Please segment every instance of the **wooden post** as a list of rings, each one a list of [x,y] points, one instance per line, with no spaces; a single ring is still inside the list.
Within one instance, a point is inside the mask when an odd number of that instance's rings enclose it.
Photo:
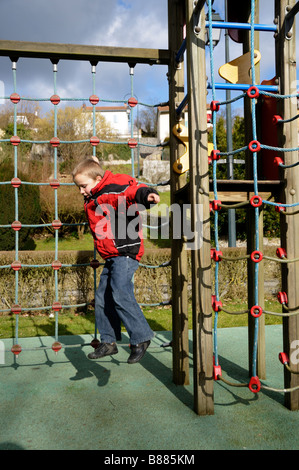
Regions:
[[[263,314],[258,320],[258,340],[256,373],[260,379],[266,379],[265,348],[265,318]],[[255,210],[252,206],[247,209],[248,224],[247,225],[247,254],[251,254],[256,248],[255,214]],[[249,258],[247,267],[248,281],[247,287],[248,293],[248,308],[250,309],[256,304],[254,292],[255,280],[255,263]],[[245,137],[247,145],[253,139],[252,132],[252,104],[251,99],[246,96],[244,101]],[[252,376],[252,361],[254,346],[254,335],[256,319],[249,313],[248,318],[248,340],[249,376]],[[259,262],[258,279],[258,305],[264,309],[264,261]],[[246,156],[246,178],[253,180],[253,175],[252,154],[247,149]],[[258,242],[260,251],[263,252],[263,206],[261,206],[259,213],[259,238]],[[250,31],[245,36],[245,41],[243,45],[243,53],[250,52]],[[259,23],[259,0],[257,0],[255,10],[255,23]],[[259,33],[255,31],[254,48],[259,50]],[[260,81],[259,64],[255,68],[255,80],[258,85]],[[248,4],[248,24],[251,20],[250,4]]]
[[[192,267],[192,299],[193,333],[194,390],[194,408],[196,413],[200,415],[210,415],[214,413],[213,387],[213,348],[212,325],[211,290],[210,225],[209,198],[209,182],[207,136],[206,97],[205,31],[205,14],[203,6],[199,9],[199,24],[195,25],[193,12],[194,6],[194,0],[186,0],[187,70],[188,94],[189,159],[190,163],[190,192],[192,229],[193,233],[202,231],[201,246],[191,249]],[[202,221],[197,210],[200,206],[203,210]],[[195,35],[194,26],[199,26],[200,32]]]
[[[296,72],[295,19],[291,29],[287,32],[285,19],[287,14],[295,4],[295,0],[275,0],[275,16],[278,22],[278,33],[276,39],[276,69],[280,87],[281,95],[296,94],[297,89]],[[281,215],[281,247],[286,249],[288,259],[299,258],[299,245],[298,241],[299,225],[299,214],[285,216]],[[286,292],[288,297],[288,308],[295,311],[299,311],[299,262],[295,262],[282,265],[282,290]],[[299,331],[299,315],[283,318],[283,339],[284,351],[290,358],[290,368],[299,373],[299,364],[292,359],[298,349]],[[299,165],[293,168],[283,170],[284,174],[285,189],[280,202],[288,204],[299,202]],[[279,147],[292,148],[298,147],[298,132],[296,120],[279,126]],[[278,112],[284,119],[289,119],[297,114],[297,97],[278,100]],[[285,405],[291,410],[299,410],[299,389],[285,394]],[[292,374],[285,367],[284,379],[285,389],[299,387],[299,375]],[[298,151],[291,151],[280,154],[286,165],[290,165],[298,161]],[[290,207],[285,210],[290,213],[296,211],[299,207]]]
[[[181,204],[183,203],[178,196],[180,190],[186,183],[186,174],[179,175],[173,171],[173,164],[179,158],[183,145],[174,135],[172,131],[173,127],[178,123],[179,116],[177,116],[176,109],[184,97],[184,62],[182,59],[178,65],[175,59],[178,51],[183,42],[183,31],[185,20],[185,5],[184,1],[176,0],[168,0],[168,19],[170,62],[168,75],[169,83],[169,108],[170,126],[169,130],[170,142],[170,170],[171,192],[171,204]],[[172,323],[173,336],[172,340],[173,358],[173,382],[178,385],[189,384],[189,349],[188,326],[188,294],[187,290],[188,282],[188,265],[187,252],[184,248],[183,240],[172,237]],[[175,221],[172,218],[172,225]],[[172,226],[172,232],[175,228]]]

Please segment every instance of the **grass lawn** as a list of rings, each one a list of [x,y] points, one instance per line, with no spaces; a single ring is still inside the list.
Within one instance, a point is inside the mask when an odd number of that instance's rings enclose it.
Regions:
[[[53,336],[55,329],[55,318],[51,318],[46,314],[39,314],[35,312],[34,314],[27,313],[19,316],[19,337],[48,336]],[[64,312],[59,315],[59,335],[69,335],[94,334],[94,312],[91,310],[86,313],[80,313]],[[170,306],[163,306],[161,307],[143,307],[143,311],[151,327],[155,331],[171,331],[172,327],[172,310]],[[228,314],[224,312],[220,312],[218,316],[218,328],[247,326],[247,314],[237,315]],[[15,329],[15,319],[14,315],[0,315],[0,338],[9,338],[14,337]],[[279,316],[265,315],[266,324],[280,324],[282,320]],[[280,312],[277,302],[266,301],[264,310]],[[229,307],[231,311],[240,311],[246,308],[244,304],[232,301]],[[191,304],[189,307],[189,328],[192,329],[192,321]]]

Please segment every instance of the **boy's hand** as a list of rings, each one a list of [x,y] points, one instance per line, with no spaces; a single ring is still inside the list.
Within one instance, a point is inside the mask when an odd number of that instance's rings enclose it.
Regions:
[[[156,204],[160,202],[160,196],[158,194],[154,193],[150,193],[148,196],[147,201],[150,202],[154,203]]]

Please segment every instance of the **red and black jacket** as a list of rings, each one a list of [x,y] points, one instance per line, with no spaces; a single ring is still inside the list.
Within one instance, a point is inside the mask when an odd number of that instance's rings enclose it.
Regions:
[[[153,193],[159,194],[153,189],[148,187],[144,184],[139,184],[133,177],[123,174],[114,174],[107,170],[102,179],[91,191],[91,196],[85,198],[84,206],[88,221],[94,240],[95,247],[103,259],[119,256],[128,256],[139,261],[144,253],[144,247],[142,233],[142,226],[139,214],[139,209],[147,209],[151,206],[147,200],[148,194]]]

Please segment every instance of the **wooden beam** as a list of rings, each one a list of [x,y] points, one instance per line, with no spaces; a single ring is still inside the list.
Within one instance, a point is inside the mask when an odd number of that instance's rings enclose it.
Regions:
[[[54,61],[63,59],[66,60],[81,60],[89,61],[93,63],[102,62],[118,62],[135,64],[140,63],[155,65],[153,64],[162,65],[169,64],[170,55],[168,50],[158,49],[135,48],[106,46],[83,45],[71,44],[49,43],[28,42],[7,40],[0,40],[0,55],[9,57],[14,60],[21,57],[34,58],[42,58],[49,59]]]
[[[213,352],[211,286],[210,226],[209,195],[208,148],[206,116],[206,71],[205,48],[205,13],[203,8],[199,12],[200,31],[198,35],[194,33],[193,0],[186,0],[186,7],[187,73],[189,100],[188,105],[189,153],[189,170],[192,231],[197,239],[202,232],[202,239],[200,244],[191,249],[192,269],[192,309],[193,331],[193,370],[194,408],[196,413],[200,415],[214,415]],[[198,210],[201,206],[202,210],[202,221]]]
[[[182,151],[183,145],[175,136],[172,131],[179,118],[176,112],[177,103],[181,102],[184,96],[184,62],[176,63],[175,58],[183,40],[183,30],[185,11],[185,2],[176,0],[168,0],[168,18],[169,46],[171,57],[171,61],[168,74],[169,86],[169,105],[170,167],[171,195],[171,204],[178,204],[182,205],[184,201],[179,194],[179,190],[186,185],[186,174],[180,175],[173,171],[173,164],[179,157]],[[177,385],[185,385],[189,384],[189,347],[188,324],[188,266],[187,251],[184,246],[183,238],[179,239],[172,237],[172,330],[173,334],[172,341],[173,363],[173,382]],[[173,230],[174,219],[171,224]]]
[[[295,0],[275,0],[275,16],[278,20],[279,31],[276,40],[276,69],[280,84],[280,93],[283,95],[296,94],[297,85],[296,68],[296,58],[295,19],[292,29],[287,32],[285,19],[287,14],[295,4]],[[296,347],[299,337],[299,315],[283,318],[283,343],[284,351],[290,358],[290,366],[296,373],[290,373],[285,367],[284,381],[286,389],[299,387],[299,366],[298,361],[292,361],[292,352],[296,352]],[[286,249],[288,258],[294,259],[299,257],[298,235],[299,231],[299,213],[287,218],[281,216],[281,246]],[[299,262],[282,265],[282,290],[288,294],[288,309],[298,309],[299,301]],[[285,188],[282,194],[281,203],[292,204],[299,201],[299,166],[283,171],[282,176],[285,181]],[[279,147],[294,148],[298,147],[298,132],[296,120],[279,126],[278,143]],[[297,98],[278,100],[278,112],[286,121],[297,114]],[[285,405],[291,410],[299,410],[299,389],[285,394]],[[283,158],[286,165],[291,165],[298,161],[298,151],[284,152]]]

